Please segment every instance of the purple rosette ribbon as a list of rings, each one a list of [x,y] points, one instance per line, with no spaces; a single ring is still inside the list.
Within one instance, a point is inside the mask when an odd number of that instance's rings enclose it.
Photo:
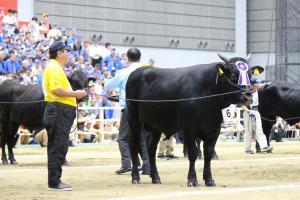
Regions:
[[[246,85],[246,86],[250,85],[250,80],[247,72],[249,69],[248,65],[247,64],[247,63],[241,61],[237,61],[235,64],[240,73],[239,76],[238,85]]]

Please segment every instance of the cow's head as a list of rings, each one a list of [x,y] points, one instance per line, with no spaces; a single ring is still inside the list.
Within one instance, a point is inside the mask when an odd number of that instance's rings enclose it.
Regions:
[[[223,77],[223,81],[219,84],[224,84],[227,89],[227,91],[235,91],[242,90],[246,91],[250,89],[250,82],[253,71],[254,68],[250,68],[248,65],[248,61],[250,58],[250,54],[246,59],[239,57],[234,57],[229,59],[219,54],[217,55],[225,62],[219,63],[216,65],[217,71],[217,76],[221,78],[222,77]],[[235,103],[239,103],[242,101],[242,97],[241,93],[237,93],[237,95],[233,95],[234,97],[239,96],[239,98],[234,98],[238,101]],[[257,68],[260,66],[254,66]]]
[[[81,70],[76,70],[71,73],[69,77],[69,81],[71,85],[73,90],[85,90],[87,87],[88,82],[86,77],[83,71]]]
[[[236,57],[232,58],[229,59],[219,54],[217,55],[225,62],[223,63],[217,63],[216,67],[218,71],[218,75],[223,76],[225,76],[228,80],[229,81],[238,86],[245,87],[251,86],[250,85],[250,81],[252,74],[252,70],[249,68],[248,63],[249,58],[250,60],[250,55],[245,59],[240,57]]]

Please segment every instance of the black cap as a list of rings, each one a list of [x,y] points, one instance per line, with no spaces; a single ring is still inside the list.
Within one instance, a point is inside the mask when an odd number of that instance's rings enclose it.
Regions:
[[[50,45],[49,50],[49,52],[56,52],[60,50],[65,49],[69,51],[71,51],[71,48],[66,46],[64,42],[60,40],[56,40]]]

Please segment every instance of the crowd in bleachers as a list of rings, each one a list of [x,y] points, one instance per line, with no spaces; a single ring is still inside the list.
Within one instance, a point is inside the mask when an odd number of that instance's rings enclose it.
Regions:
[[[81,107],[111,107],[118,106],[118,102],[112,102],[108,100],[108,96],[117,96],[119,91],[109,91],[109,93],[103,91],[102,84],[105,79],[115,75],[116,71],[128,66],[126,53],[121,54],[114,48],[110,42],[106,42],[104,45],[100,45],[101,38],[97,38],[95,34],[90,40],[85,40],[72,29],[67,29],[51,22],[51,18],[46,12],[39,17],[33,17],[30,23],[21,27],[18,24],[17,11],[9,9],[7,15],[2,20],[0,35],[0,74],[5,76],[10,79],[14,79],[25,85],[36,84],[42,84],[43,72],[49,59],[48,47],[56,39],[60,39],[64,41],[67,46],[71,48],[68,66],[63,67],[67,77],[74,70],[80,69],[83,70],[87,78],[93,77],[92,81],[88,83],[89,91],[89,98],[78,106]],[[99,119],[100,110],[89,110],[84,108],[85,123],[93,121],[92,127],[97,127],[95,120]],[[103,119],[118,118],[118,113],[111,109],[108,109],[103,112]],[[116,122],[107,122],[104,126],[108,126],[115,124],[114,128],[118,127]],[[99,141],[98,138],[92,141]],[[84,138],[80,141],[84,142]]]

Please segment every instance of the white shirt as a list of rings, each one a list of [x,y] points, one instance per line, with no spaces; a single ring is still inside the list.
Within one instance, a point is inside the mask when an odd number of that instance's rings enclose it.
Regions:
[[[250,106],[251,107],[255,107],[259,105],[259,99],[257,90],[252,94],[252,98],[253,100]]]
[[[103,50],[101,46],[99,45],[94,46],[96,45],[90,45],[89,48],[89,56],[95,59],[98,59],[100,55],[101,56],[102,56]]]

